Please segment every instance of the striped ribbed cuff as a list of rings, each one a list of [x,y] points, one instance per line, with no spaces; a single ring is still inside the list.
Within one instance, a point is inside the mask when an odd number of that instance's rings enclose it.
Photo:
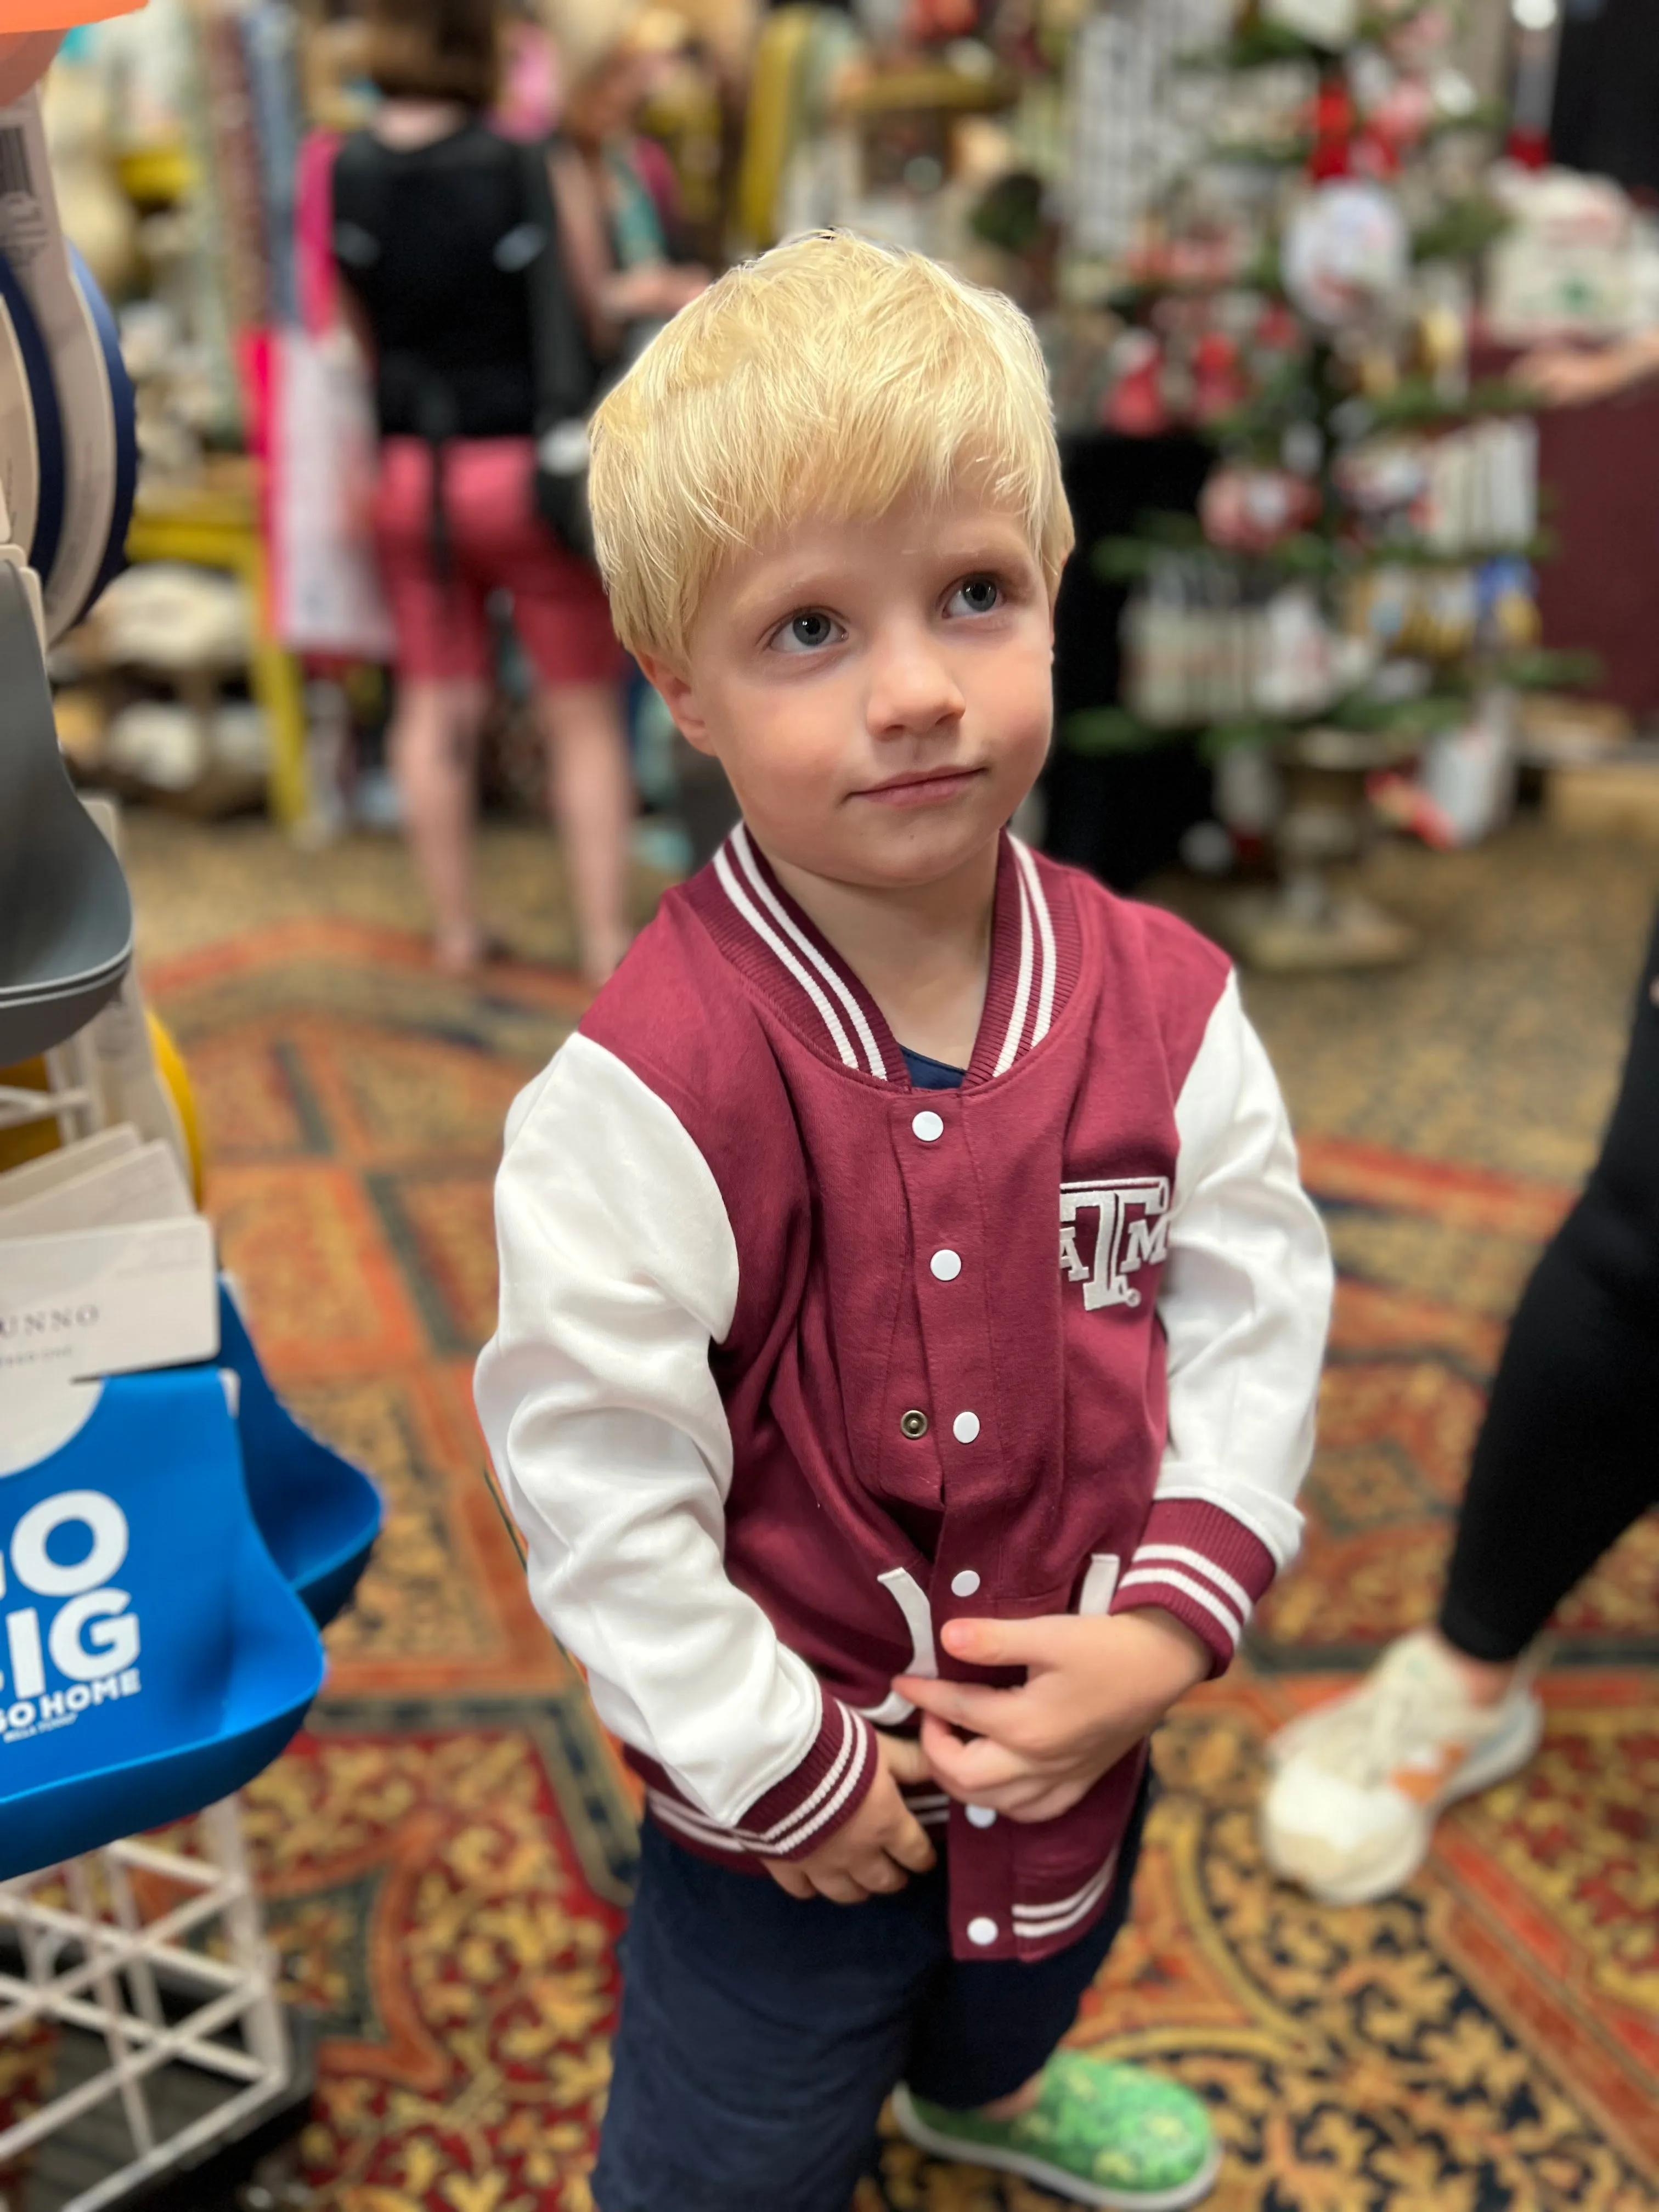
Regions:
[[[878,1765],[874,1733],[866,1721],[833,1698],[825,1697],[819,1734],[802,1762],[787,1777],[744,1810],[738,1832],[749,1850],[763,1856],[787,1860],[804,1858],[817,1849],[854,1815],[873,1783]]]
[[[1140,1541],[1118,1584],[1112,1605],[1113,1613],[1154,1606],[1170,1613],[1204,1642],[1212,1654],[1212,1677],[1226,1671],[1255,1603],[1272,1582],[1276,1569],[1273,1555],[1257,1536],[1219,1507],[1205,1501],[1177,1498],[1155,1501]]]

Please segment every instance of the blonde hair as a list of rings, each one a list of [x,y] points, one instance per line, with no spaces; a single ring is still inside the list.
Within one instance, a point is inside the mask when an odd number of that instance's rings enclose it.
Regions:
[[[1073,542],[1040,348],[1028,319],[1002,295],[968,285],[926,258],[835,231],[799,238],[730,271],[659,332],[594,415],[589,492],[598,556],[620,639],[682,667],[704,590],[721,562],[810,512],[839,518],[881,513],[908,493],[936,499],[968,486],[1019,518],[1052,592]]]

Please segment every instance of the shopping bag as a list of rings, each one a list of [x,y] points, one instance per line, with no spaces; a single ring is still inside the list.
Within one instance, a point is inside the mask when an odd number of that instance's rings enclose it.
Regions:
[[[316,334],[292,325],[272,333],[270,354],[268,517],[271,618],[276,635],[294,652],[388,663],[393,655],[393,632],[375,558],[370,506],[376,462],[376,431],[365,368],[356,343],[343,326]]]

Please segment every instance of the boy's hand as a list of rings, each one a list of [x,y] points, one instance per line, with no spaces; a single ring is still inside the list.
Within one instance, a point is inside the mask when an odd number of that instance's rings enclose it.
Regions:
[[[1152,1607],[1109,1617],[1043,1616],[1024,1621],[957,1619],[943,1628],[942,1641],[954,1657],[983,1665],[1024,1665],[1027,1683],[1012,1691],[903,1676],[893,1686],[924,1711],[921,1743],[933,1773],[951,1796],[1029,1823],[1048,1820],[1067,1810],[1160,1720],[1171,1705],[1210,1671],[1210,1655],[1201,1641],[1171,1614]]]
[[[874,1782],[855,1814],[821,1847],[799,1861],[764,1861],[774,1879],[792,1895],[805,1899],[816,1893],[845,1905],[864,1901],[872,1893],[895,1891],[905,1886],[908,1871],[925,1872],[935,1863],[935,1852],[921,1826],[903,1802],[898,1784],[920,1783],[931,1778],[928,1760],[917,1741],[875,1732],[878,1769]]]

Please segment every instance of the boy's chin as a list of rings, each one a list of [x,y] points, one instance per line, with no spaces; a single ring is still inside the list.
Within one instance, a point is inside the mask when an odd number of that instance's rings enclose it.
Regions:
[[[1003,823],[1000,814],[987,813],[972,822],[907,821],[882,825],[878,834],[866,834],[838,844],[834,867],[823,870],[868,888],[899,890],[922,889],[969,869],[994,847]]]

